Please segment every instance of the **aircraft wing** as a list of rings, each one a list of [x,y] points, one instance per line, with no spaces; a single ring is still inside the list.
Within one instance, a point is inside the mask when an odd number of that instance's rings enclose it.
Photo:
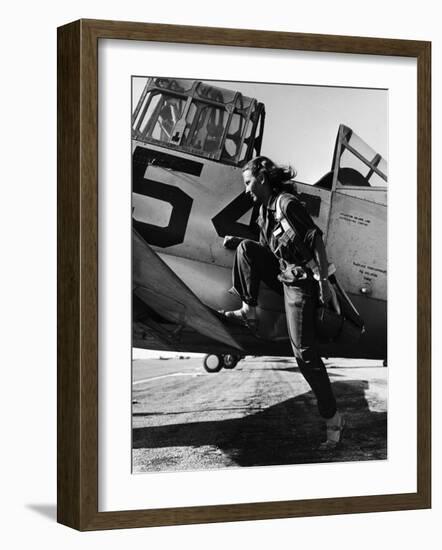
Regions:
[[[162,260],[134,229],[133,234],[133,298],[134,346],[144,348],[197,351],[213,347],[241,351],[242,347],[214,312],[204,305],[200,300]]]

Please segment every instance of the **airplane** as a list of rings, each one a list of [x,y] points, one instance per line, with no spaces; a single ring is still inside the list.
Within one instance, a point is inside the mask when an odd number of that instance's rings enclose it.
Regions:
[[[260,303],[257,310],[259,329],[257,333],[224,318],[218,311],[238,308],[238,298],[229,293],[234,252],[223,246],[224,237],[230,235],[257,240],[258,228],[256,223],[259,208],[245,192],[241,169],[250,159],[261,154],[266,113],[264,104],[237,91],[219,88],[202,81],[167,78],[149,77],[132,114],[132,150],[133,296],[133,347],[166,351],[205,353],[204,368],[211,373],[233,368],[244,355],[287,356],[292,354],[286,327],[283,298],[262,284],[260,291]],[[387,360],[387,161],[348,127],[342,124],[338,128],[331,168],[320,180],[312,184],[292,181],[293,189],[323,232],[328,258],[335,266],[340,285],[364,321],[364,332],[358,331],[357,338],[342,337],[333,342],[321,342],[320,353],[326,357],[343,357]]]

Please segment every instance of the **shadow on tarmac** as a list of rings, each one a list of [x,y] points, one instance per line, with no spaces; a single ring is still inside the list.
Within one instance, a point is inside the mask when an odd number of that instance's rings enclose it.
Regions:
[[[342,442],[336,450],[326,452],[317,450],[319,443],[325,439],[325,425],[318,415],[315,397],[311,391],[300,395],[250,415],[236,419],[174,424],[164,426],[137,428],[133,428],[133,449],[155,449],[167,447],[189,447],[212,446],[219,448],[225,454],[238,466],[253,466],[352,461],[379,460],[387,458],[387,412],[371,412],[364,394],[369,384],[362,380],[348,380],[336,381],[332,384],[340,409],[346,417],[346,427]]]

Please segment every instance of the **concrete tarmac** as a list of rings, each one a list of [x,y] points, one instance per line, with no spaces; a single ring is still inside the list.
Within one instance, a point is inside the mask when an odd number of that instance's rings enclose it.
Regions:
[[[214,374],[205,373],[201,358],[146,359],[133,361],[133,472],[178,471],[306,463],[382,460],[387,458],[387,382],[388,368],[382,367],[382,362],[345,359],[329,359],[326,364],[339,407],[346,417],[346,427],[342,443],[336,450],[326,452],[318,451],[318,445],[325,437],[325,425],[317,413],[316,400],[292,358],[257,358],[249,357],[239,362],[234,370],[223,370]]]

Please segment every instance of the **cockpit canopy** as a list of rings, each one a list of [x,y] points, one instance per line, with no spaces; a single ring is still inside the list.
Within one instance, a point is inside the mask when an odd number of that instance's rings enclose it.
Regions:
[[[335,184],[336,189],[349,188],[369,188],[379,190],[386,190],[388,183],[388,164],[385,158],[378,153],[362,139],[350,128],[341,123],[336,139],[331,170],[314,185],[331,190]]]
[[[229,164],[242,166],[251,158],[260,154],[265,115],[264,106],[255,99],[246,97],[239,92],[218,88],[199,81],[164,78],[148,78],[147,82],[133,113],[132,120],[132,138],[144,142],[158,144]]]

